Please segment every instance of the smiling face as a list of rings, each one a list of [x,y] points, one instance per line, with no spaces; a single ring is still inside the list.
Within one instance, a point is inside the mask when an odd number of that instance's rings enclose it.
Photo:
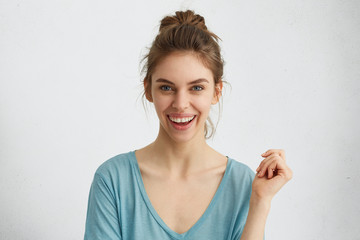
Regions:
[[[195,138],[200,138],[205,139],[204,134],[204,128],[206,120],[208,116],[211,105],[217,103],[221,93],[222,84],[218,84],[219,91],[215,91],[215,85],[212,72],[207,68],[197,56],[189,52],[174,52],[164,58],[156,67],[151,80],[151,92],[146,92],[146,96],[149,101],[154,103],[155,108],[160,122],[160,134],[164,134],[176,142],[185,142]]]

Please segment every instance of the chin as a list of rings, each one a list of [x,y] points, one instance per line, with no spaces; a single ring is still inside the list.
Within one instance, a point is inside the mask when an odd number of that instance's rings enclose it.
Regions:
[[[175,142],[181,144],[189,142],[195,138],[195,135],[191,135],[175,136],[173,135],[169,137]]]
[[[166,134],[173,142],[178,143],[186,143],[191,141],[202,136],[204,136],[204,129],[200,134],[201,129],[195,129],[199,126],[197,126],[198,122],[196,118],[196,120],[190,128],[184,131],[180,131],[174,128],[171,124],[167,118],[166,125],[166,127],[161,126],[163,132],[167,133]]]

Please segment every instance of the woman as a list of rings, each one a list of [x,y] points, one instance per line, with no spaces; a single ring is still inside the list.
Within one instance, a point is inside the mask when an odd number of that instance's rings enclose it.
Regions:
[[[213,131],[207,121],[211,105],[217,104],[221,96],[222,87],[223,63],[218,42],[218,37],[207,29],[204,18],[189,10],[185,12],[178,11],[174,16],[167,16],[161,22],[159,33],[155,39],[145,59],[144,95],[148,101],[154,104],[160,123],[159,133],[155,141],[144,148],[115,156],[104,163],[96,171],[90,192],[86,224],[85,239],[207,239],[241,239],[252,240],[263,239],[265,224],[272,197],[291,178],[292,173],[286,164],[283,150],[270,149],[261,155],[265,158],[260,164],[257,170],[257,176],[245,165],[219,153],[206,144],[206,139]]]

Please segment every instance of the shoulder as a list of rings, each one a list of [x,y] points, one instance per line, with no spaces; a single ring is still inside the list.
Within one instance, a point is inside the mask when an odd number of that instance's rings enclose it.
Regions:
[[[231,166],[229,174],[231,179],[233,179],[235,182],[243,184],[252,184],[252,182],[255,176],[255,174],[253,170],[245,164],[236,160],[229,158],[229,161],[231,161]]]
[[[230,206],[234,206],[234,212],[240,212],[245,213],[248,209],[248,205],[252,190],[252,184],[255,174],[246,164],[239,162],[233,159],[229,158],[230,162],[230,165],[227,178],[226,185],[223,187],[225,188],[223,201],[228,201]],[[242,212],[245,208],[245,212]]]
[[[110,178],[112,178],[126,174],[125,175],[129,174],[129,173],[131,169],[131,162],[133,158],[134,153],[135,152],[131,151],[126,153],[122,153],[112,157],[101,164],[97,169],[95,173],[95,175],[97,175],[105,179]]]
[[[242,172],[247,174],[254,175],[254,171],[247,165],[234,159],[229,157],[229,158],[232,162],[232,168],[236,171]]]

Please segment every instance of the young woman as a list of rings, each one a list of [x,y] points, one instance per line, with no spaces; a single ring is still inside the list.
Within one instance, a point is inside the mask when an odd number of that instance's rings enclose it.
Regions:
[[[265,158],[259,165],[256,176],[249,167],[217,152],[206,143],[206,139],[213,131],[208,117],[211,106],[217,104],[221,96],[222,88],[223,63],[218,42],[218,37],[207,29],[204,18],[189,10],[185,12],[178,11],[174,16],[168,16],[162,19],[159,32],[145,58],[144,96],[155,107],[160,123],[159,133],[155,141],[143,148],[118,155],[103,163],[97,170],[90,190],[86,223],[85,239],[147,239],[154,240],[173,239],[216,240],[227,239],[258,240],[263,239],[266,219],[270,208],[271,200],[278,190],[293,176],[285,161],[285,154],[283,150],[271,149],[261,155]]]

